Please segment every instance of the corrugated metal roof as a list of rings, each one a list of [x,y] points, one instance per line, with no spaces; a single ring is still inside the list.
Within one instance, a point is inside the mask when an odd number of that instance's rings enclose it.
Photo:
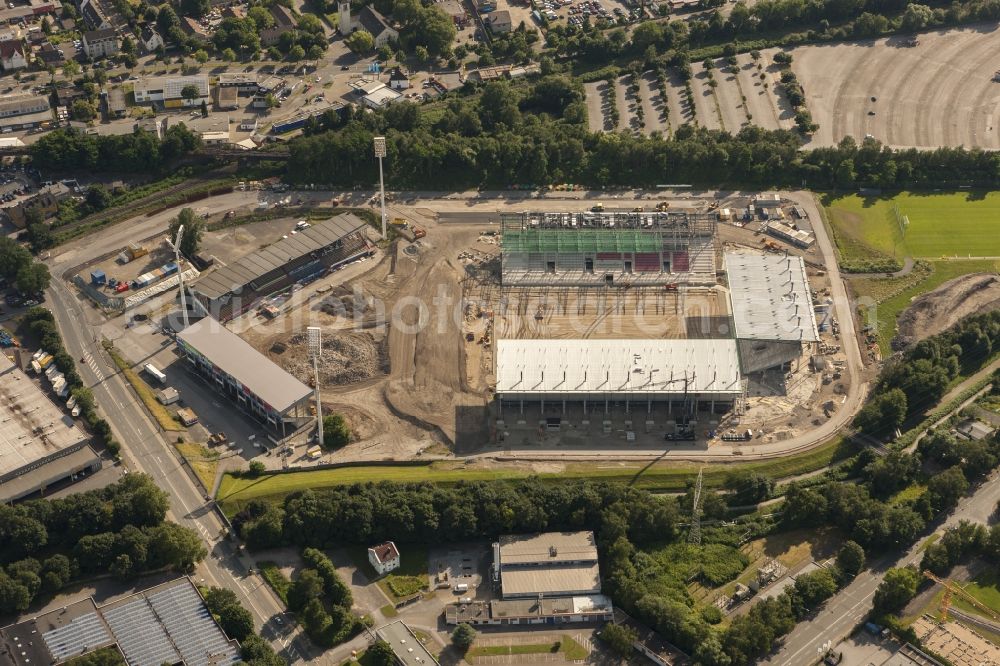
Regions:
[[[536,340],[497,340],[497,394],[583,394],[632,393],[638,395],[676,393],[690,393],[736,394],[741,391],[739,365],[735,339],[597,340]]]
[[[804,262],[801,257],[788,255],[725,253],[724,262],[731,292],[736,338],[757,340],[814,342],[819,339]]]
[[[311,394],[311,389],[277,365],[219,322],[208,316],[182,331],[177,336],[178,341],[190,346],[222,371],[232,377],[276,411],[282,413]]]
[[[215,299],[244,287],[254,280],[310,253],[327,247],[365,226],[365,222],[353,214],[342,214],[330,219],[315,223],[309,228],[298,232],[244,257],[220,269],[206,274],[191,287],[194,291],[209,299]]]

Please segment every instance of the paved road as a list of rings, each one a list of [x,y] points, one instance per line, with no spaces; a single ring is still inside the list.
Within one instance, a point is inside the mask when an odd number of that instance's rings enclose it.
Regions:
[[[922,556],[920,548],[928,532],[896,560],[886,559],[873,563],[872,567],[859,575],[851,584],[826,603],[823,609],[813,618],[797,625],[785,639],[780,650],[770,658],[759,663],[774,666],[797,666],[814,663],[817,647],[828,640],[837,642],[851,632],[854,628],[871,609],[873,596],[887,569],[891,567],[901,567],[911,564],[918,564]],[[996,471],[974,494],[963,499],[949,517],[933,531],[941,531],[956,524],[962,519],[987,524],[1000,499],[1000,480]]]
[[[183,467],[126,383],[112,368],[103,355],[95,332],[98,327],[88,319],[90,308],[83,308],[73,293],[60,280],[55,280],[50,291],[50,304],[70,355],[78,359],[83,357],[87,363],[80,365],[80,373],[86,385],[92,387],[97,403],[123,445],[123,458],[128,469],[148,473],[170,496],[170,517],[180,524],[195,530],[200,534],[210,554],[198,567],[194,577],[208,585],[231,588],[255,617],[255,625],[276,649],[291,660],[309,655],[308,646],[298,632],[275,620],[285,609],[258,575],[247,576],[246,570],[257,567],[249,557],[239,555],[231,542],[220,538],[223,528],[222,522]]]

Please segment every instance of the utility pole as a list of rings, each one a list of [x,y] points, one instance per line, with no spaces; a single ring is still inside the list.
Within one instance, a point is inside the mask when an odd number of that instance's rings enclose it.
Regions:
[[[386,144],[386,140],[384,136],[374,137],[374,151],[379,163],[379,167],[381,208],[381,231],[383,240],[387,239],[387,218],[385,202],[384,177],[383,176],[383,158],[387,155]]]
[[[317,423],[317,443],[322,447],[324,439],[323,426],[323,421],[318,363],[322,351],[321,328],[316,326],[307,327],[308,341],[308,351],[313,363],[314,377],[314,386],[316,407]]]
[[[181,263],[180,248],[181,240],[184,230],[184,225],[181,225],[178,229],[176,236],[172,244],[175,256],[175,262],[178,268],[178,273],[181,308],[184,328],[187,328],[189,324],[188,312],[183,277],[183,269]]]
[[[700,467],[694,491],[694,496],[692,510],[691,524],[688,539],[689,542],[697,545],[701,545],[701,499],[703,480],[703,467]]]

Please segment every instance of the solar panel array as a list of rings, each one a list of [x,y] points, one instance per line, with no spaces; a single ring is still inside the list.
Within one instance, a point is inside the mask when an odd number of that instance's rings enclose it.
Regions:
[[[235,663],[239,660],[236,647],[227,641],[194,588],[188,585],[176,585],[148,596],[149,602],[159,619],[181,654],[187,666],[222,666]]]
[[[153,611],[146,598],[141,596],[135,600],[112,609],[101,611],[110,626],[130,666],[160,666],[165,663],[176,663],[180,661],[180,657]]]
[[[112,638],[96,613],[91,612],[76,618],[65,625],[42,634],[43,639],[49,651],[57,663],[112,642]]]

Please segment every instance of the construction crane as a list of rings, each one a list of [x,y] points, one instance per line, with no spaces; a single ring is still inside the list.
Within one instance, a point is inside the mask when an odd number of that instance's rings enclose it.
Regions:
[[[943,579],[924,569],[923,576],[945,588],[945,593],[940,604],[941,618],[942,622],[948,621],[948,613],[952,603],[953,595],[957,595],[995,621],[1000,621],[1000,615],[987,606],[982,603],[950,579]]]

